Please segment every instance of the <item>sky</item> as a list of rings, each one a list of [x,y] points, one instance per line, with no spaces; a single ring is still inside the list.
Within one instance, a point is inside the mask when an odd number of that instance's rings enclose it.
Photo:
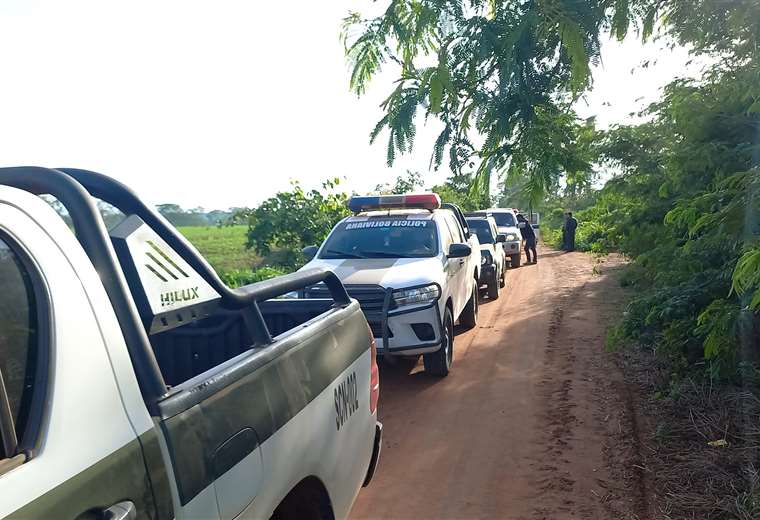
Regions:
[[[297,180],[310,189],[328,178],[340,177],[347,191],[366,192],[410,169],[428,173],[430,154],[439,124],[433,120],[418,129],[414,152],[397,160],[392,169],[386,166],[384,137],[370,147],[368,135],[381,115],[380,103],[392,89],[392,69],[378,76],[366,95],[360,98],[348,91],[348,72],[339,35],[340,20],[351,10],[376,10],[382,5],[363,0],[296,1],[286,3],[225,0],[216,1],[176,0],[115,2],[103,0],[0,0],[0,68],[4,76],[0,86],[0,166],[30,165],[84,168],[106,173],[131,186],[149,203],[177,203],[185,207],[223,208],[254,205]],[[634,37],[623,43],[604,41],[601,64],[594,68],[594,88],[576,107],[582,117],[596,116],[599,127],[632,121],[630,114],[658,98],[659,89],[678,75],[692,74],[685,50],[668,51],[658,44],[642,45]],[[424,176],[430,184],[441,182],[449,175],[445,166]],[[653,60],[648,68],[636,67],[645,60]]]

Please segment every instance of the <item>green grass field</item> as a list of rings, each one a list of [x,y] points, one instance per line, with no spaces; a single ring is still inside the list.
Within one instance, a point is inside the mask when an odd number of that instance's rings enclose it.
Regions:
[[[247,226],[243,225],[219,227],[212,226],[206,227],[194,226],[178,227],[179,231],[191,242],[218,272],[223,272],[241,269],[251,269],[261,264],[261,258],[245,246],[247,238],[246,236]]]

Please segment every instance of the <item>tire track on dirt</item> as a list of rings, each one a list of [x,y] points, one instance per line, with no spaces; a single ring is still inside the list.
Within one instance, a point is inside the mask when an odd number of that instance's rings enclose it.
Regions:
[[[499,300],[482,304],[479,328],[456,335],[453,372],[442,380],[426,376],[419,362],[403,362],[381,368],[380,420],[385,424],[383,452],[375,479],[360,495],[352,511],[352,518],[381,519],[473,518],[538,519],[588,518],[638,518],[629,512],[635,506],[625,488],[634,487],[626,472],[615,468],[632,460],[617,447],[629,434],[624,417],[627,413],[618,393],[610,389],[616,378],[603,353],[608,293],[618,288],[614,281],[598,284],[607,276],[593,276],[589,256],[544,251],[538,264],[508,271],[508,285]]]

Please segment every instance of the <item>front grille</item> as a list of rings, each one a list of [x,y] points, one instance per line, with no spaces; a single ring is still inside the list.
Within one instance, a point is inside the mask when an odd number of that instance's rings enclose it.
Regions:
[[[383,316],[383,307],[386,295],[386,289],[378,285],[370,285],[350,284],[345,286],[347,292],[349,296],[357,300],[367,320],[371,326],[376,323],[379,332]],[[310,298],[330,298],[329,290],[324,284],[320,284],[308,288],[305,295]],[[395,302],[391,298],[389,310],[395,309]],[[376,334],[376,337],[381,337],[383,334]]]

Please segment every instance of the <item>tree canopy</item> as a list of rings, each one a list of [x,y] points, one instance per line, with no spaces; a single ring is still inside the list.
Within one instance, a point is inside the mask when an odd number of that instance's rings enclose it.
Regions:
[[[384,114],[369,136],[372,142],[387,130],[387,162],[392,164],[397,154],[412,150],[417,115],[437,118],[444,124],[432,150],[431,163],[437,169],[447,156],[450,169],[457,174],[473,172],[473,189],[487,194],[492,173],[527,176],[527,188],[537,199],[565,172],[579,173],[591,170],[589,160],[578,140],[582,126],[571,109],[572,102],[591,84],[590,64],[600,57],[600,33],[609,27],[622,37],[628,28],[628,1],[576,1],[550,0],[525,2],[516,0],[392,0],[382,15],[367,19],[353,12],[344,19],[343,34],[351,67],[350,88],[358,94],[364,93],[370,80],[388,63],[396,64],[399,73],[394,88],[382,105]]]

